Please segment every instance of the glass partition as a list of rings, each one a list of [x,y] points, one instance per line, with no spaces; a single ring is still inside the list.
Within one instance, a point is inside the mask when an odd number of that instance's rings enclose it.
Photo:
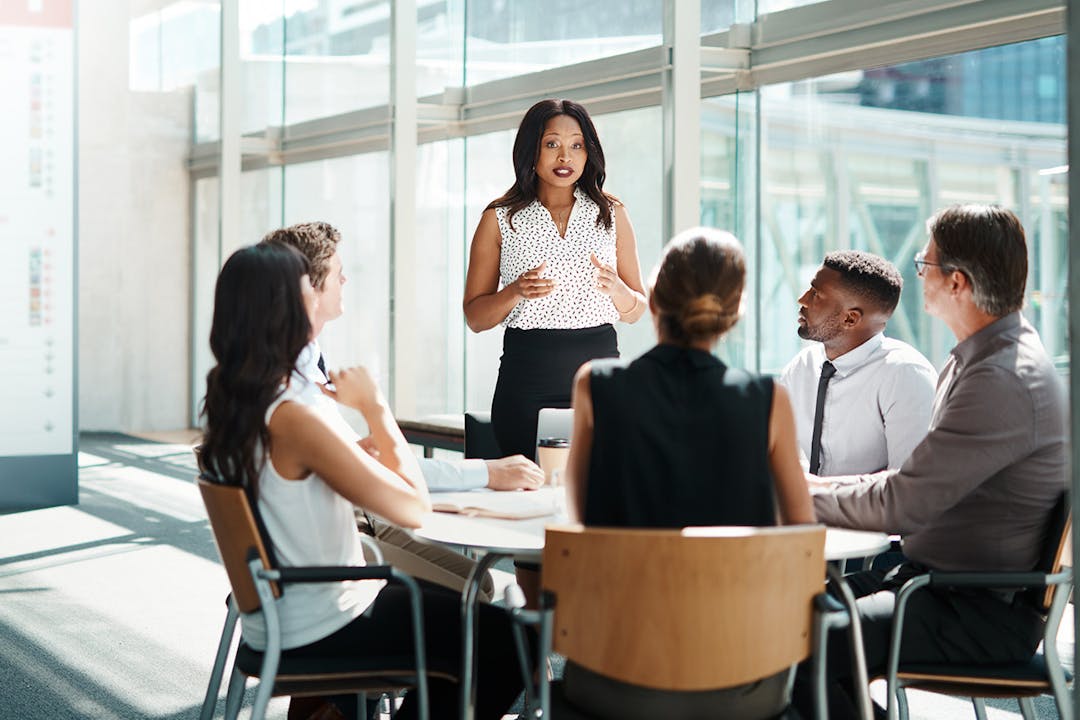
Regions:
[[[424,144],[420,147],[417,160],[417,202],[415,272],[417,347],[426,349],[422,362],[415,363],[417,415],[463,412],[465,408],[465,358],[466,328],[462,311],[465,265],[472,228],[465,228],[466,209],[463,196],[465,142],[459,139]]]
[[[614,4],[608,2],[569,0],[552,0],[542,3],[495,0],[466,0],[466,84],[472,85],[510,76],[520,75],[654,46],[661,42],[663,30],[663,0],[627,0]]]
[[[886,66],[869,67],[704,98],[700,110],[701,223],[732,231],[743,243],[749,263],[744,317],[716,350],[730,363],[771,373],[779,370],[802,346],[796,334],[796,302],[827,251],[854,247],[884,255],[899,267],[908,286],[887,330],[940,364],[955,341],[944,326],[926,315],[910,258],[925,242],[925,220],[938,208],[954,202],[997,202],[1016,210],[1028,231],[1032,262],[1026,311],[1061,368],[1067,368],[1064,38],[1049,38]],[[312,121],[313,147],[301,146],[302,163],[286,154],[250,158],[271,167],[244,174],[243,239],[247,243],[279,223],[326,219],[344,231],[349,315],[328,331],[325,345],[336,361],[373,363],[384,387],[391,387],[391,254],[388,139],[369,127],[352,128],[349,112],[389,106],[390,0],[344,3],[288,0],[270,5],[244,0],[241,7],[245,132]],[[502,349],[500,328],[477,334],[466,330],[461,305],[469,244],[483,207],[510,186],[515,99],[522,114],[536,93],[581,97],[592,108],[608,159],[607,189],[625,202],[634,225],[646,280],[668,238],[662,237],[665,185],[662,91],[613,70],[599,91],[587,84],[606,64],[599,62],[582,70],[582,86],[509,87],[504,103],[469,105],[470,89],[445,96],[461,113],[421,110],[416,169],[415,297],[417,342],[426,354],[413,368],[418,415],[488,409]],[[611,3],[518,3],[501,0],[418,0],[416,6],[417,94],[424,96],[660,45],[664,0]],[[132,24],[132,84],[149,89],[193,82],[197,139],[216,137],[216,60],[201,41],[166,68],[171,28],[196,27],[215,43],[221,8],[213,1],[167,5]],[[798,0],[701,0],[701,34],[720,33],[734,24],[809,3]],[[650,321],[617,328],[623,356],[635,356],[655,342]],[[196,181],[196,248],[205,245],[203,221],[216,201],[216,181]],[[703,87],[717,93],[716,72],[703,75]],[[201,258],[197,274],[216,274]]]
[[[717,355],[734,366],[751,368],[757,365],[756,352],[757,324],[758,250],[755,232],[756,209],[751,185],[746,184],[755,176],[754,110],[756,106],[756,93],[737,93],[733,95],[704,99],[701,108],[701,224],[734,233],[743,246],[747,264],[747,274],[742,317],[717,346]]]
[[[955,340],[939,321],[930,319],[922,309],[921,287],[910,258],[926,243],[925,220],[936,210],[953,203],[997,203],[1016,211],[1027,229],[1031,268],[1026,313],[1041,332],[1049,353],[1060,358],[1065,352],[1064,266],[1065,228],[1065,131],[1063,117],[1064,65],[1050,62],[1064,47],[1060,37],[946,57],[762,88],[761,148],[762,327],[775,329],[761,340],[762,370],[777,371],[801,346],[795,332],[796,302],[827,251],[851,247],[878,253],[893,261],[903,274],[906,288],[886,332],[916,346],[939,367]],[[1012,99],[1040,92],[1048,101],[1022,109]],[[1001,71],[1008,64],[1030,69],[1032,74]]]
[[[389,347],[390,339],[390,266],[389,199],[385,191],[389,176],[388,155],[384,151],[288,166],[285,170],[284,217],[279,221],[283,225],[319,220],[333,224],[342,234],[339,252],[343,261],[345,314],[325,328],[319,340],[330,367],[338,368],[359,364],[366,365],[385,392],[390,386]]]

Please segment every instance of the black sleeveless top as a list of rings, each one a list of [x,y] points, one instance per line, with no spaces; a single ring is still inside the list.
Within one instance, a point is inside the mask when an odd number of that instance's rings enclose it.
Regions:
[[[594,421],[593,443],[586,491],[584,521],[586,525],[667,528],[716,525],[774,526],[776,522],[773,482],[768,462],[768,429],[773,391],[773,379],[730,368],[708,352],[660,344],[633,361],[593,360],[590,382]]]

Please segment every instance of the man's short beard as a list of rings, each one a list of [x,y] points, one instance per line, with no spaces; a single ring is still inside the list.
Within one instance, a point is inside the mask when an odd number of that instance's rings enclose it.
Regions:
[[[842,324],[831,322],[831,319],[813,327],[808,324],[798,326],[797,331],[800,338],[811,341],[825,343],[834,339],[843,333],[843,329]]]

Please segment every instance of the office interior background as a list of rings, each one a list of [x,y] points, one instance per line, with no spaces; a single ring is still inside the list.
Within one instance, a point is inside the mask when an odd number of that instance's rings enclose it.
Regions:
[[[472,334],[464,325],[461,302],[470,236],[485,205],[512,183],[511,146],[519,117],[537,99],[563,96],[582,102],[593,113],[607,157],[608,189],[628,205],[646,274],[672,232],[699,223],[731,230],[743,241],[752,269],[744,318],[717,352],[738,365],[774,373],[801,347],[795,332],[796,302],[826,251],[843,248],[869,249],[894,261],[907,285],[887,333],[912,343],[940,367],[954,340],[942,324],[925,315],[911,257],[925,242],[924,221],[935,209],[954,202],[995,202],[1017,211],[1028,232],[1031,259],[1026,311],[1063,373],[1068,373],[1065,7],[1052,0],[1005,0],[869,2],[862,0],[629,0],[617,3],[564,0],[284,0],[79,2],[76,23],[78,62],[79,427],[85,430],[157,430],[194,426],[210,356],[207,340],[216,270],[232,250],[283,224],[324,219],[342,230],[347,315],[327,328],[322,346],[335,364],[362,363],[374,368],[400,418],[488,408],[497,371],[501,331]],[[618,328],[622,353],[634,356],[652,343],[648,320]]]
[[[925,218],[955,202],[996,202],[1017,211],[1028,232],[1030,259],[1026,312],[1066,381],[1070,369],[1068,127],[1078,128],[1080,93],[1068,91],[1066,30],[1080,31],[1080,0],[326,0],[70,0],[70,97],[53,118],[73,139],[70,221],[78,260],[69,271],[74,347],[24,358],[8,323],[0,326],[0,358],[16,369],[73,375],[69,389],[56,388],[73,410],[59,431],[157,432],[196,427],[210,355],[207,341],[216,273],[231,251],[284,224],[324,219],[342,230],[347,315],[327,328],[321,341],[331,364],[363,363],[374,369],[399,418],[488,409],[497,373],[502,331],[470,333],[460,312],[469,242],[484,206],[512,183],[511,146],[521,114],[538,99],[561,96],[583,103],[593,115],[607,156],[607,186],[629,209],[646,275],[673,232],[700,223],[733,231],[747,248],[750,272],[744,317],[716,352],[736,365],[776,373],[797,351],[796,302],[828,250],[857,247],[887,256],[904,273],[905,293],[886,333],[912,343],[940,368],[954,340],[944,325],[926,315],[911,257],[925,242]],[[105,455],[83,467],[89,521],[63,509],[7,516],[4,569],[12,587],[0,623],[16,641],[4,670],[38,705],[47,694],[38,684],[73,655],[66,638],[82,637],[88,682],[63,684],[58,706],[80,709],[72,716],[105,717],[93,694],[108,688],[139,718],[159,704],[184,717],[198,703],[220,621],[225,584],[198,500],[189,490],[191,454],[183,447],[172,477],[117,473]],[[24,454],[13,434],[26,422],[19,379],[0,389],[0,486],[32,487],[39,479],[5,464],[7,449]],[[0,88],[23,81],[4,72],[24,41],[33,59],[36,30],[5,24],[5,12],[53,7],[55,0],[0,0]],[[124,603],[143,603],[123,582],[148,576],[184,605],[182,613],[154,607],[147,619]],[[9,220],[31,211],[0,191],[0,274],[10,269]],[[635,356],[654,342],[649,319],[618,328],[623,355]],[[165,670],[156,673],[125,633],[150,627]],[[156,538],[163,527],[197,545],[180,553]],[[108,502],[128,500],[139,482],[145,495],[122,514]],[[121,530],[84,529],[101,517],[119,523]],[[0,309],[15,297],[9,284],[0,288]],[[63,530],[79,536],[43,550]]]

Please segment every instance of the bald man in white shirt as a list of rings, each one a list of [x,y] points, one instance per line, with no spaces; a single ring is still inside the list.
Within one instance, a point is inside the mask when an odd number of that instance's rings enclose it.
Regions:
[[[798,335],[815,343],[803,349],[784,369],[778,381],[789,391],[795,415],[799,445],[809,472],[816,475],[842,475],[898,468],[927,433],[938,375],[928,360],[912,346],[882,334],[899,301],[903,278],[893,265],[881,257],[861,251],[839,251],[828,254],[805,293],[799,298]]]

